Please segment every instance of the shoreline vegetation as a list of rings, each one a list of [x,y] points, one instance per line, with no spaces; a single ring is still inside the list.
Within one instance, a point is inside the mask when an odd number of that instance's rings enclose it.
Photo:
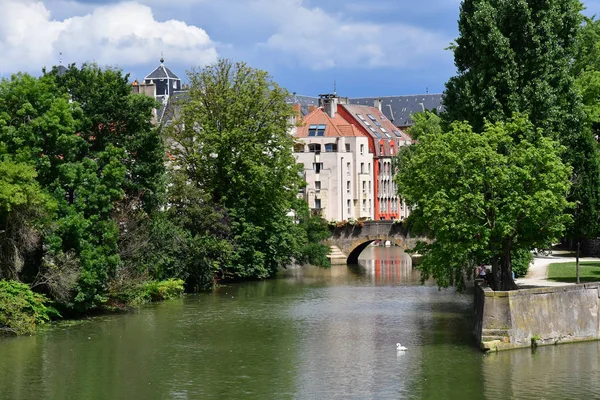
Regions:
[[[89,64],[45,71],[39,78],[20,73],[0,81],[0,334],[32,334],[37,326],[53,319],[74,319],[98,313],[122,311],[145,303],[208,289],[220,282],[271,278],[278,269],[294,261],[328,267],[328,247],[320,243],[330,234],[326,221],[311,213],[305,201],[296,197],[304,182],[293,156],[293,139],[288,133],[295,111],[286,101],[287,92],[270,79],[266,72],[226,60],[189,73],[189,101],[176,105],[180,111],[169,126],[153,124],[154,109],[160,106],[153,97],[133,93],[127,76],[121,70]]]

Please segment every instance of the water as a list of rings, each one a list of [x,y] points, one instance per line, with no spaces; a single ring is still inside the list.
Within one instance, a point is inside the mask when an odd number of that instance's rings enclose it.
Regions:
[[[474,346],[470,336],[471,296],[438,289],[433,284],[419,285],[419,274],[412,268],[410,260],[398,248],[380,248],[366,249],[359,268],[335,267],[330,270],[308,269],[290,269],[275,280],[234,285],[184,299],[147,306],[135,313],[106,316],[75,324],[60,324],[37,336],[0,339],[0,399],[75,399],[79,400],[130,399],[522,399],[563,399],[600,398],[600,345],[596,342],[539,348],[535,353],[525,349],[483,356]],[[394,348],[397,341],[408,347],[408,351],[398,354]]]

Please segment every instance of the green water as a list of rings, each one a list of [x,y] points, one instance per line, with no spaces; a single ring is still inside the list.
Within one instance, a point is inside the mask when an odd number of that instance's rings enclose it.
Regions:
[[[36,336],[0,339],[0,399],[75,399],[79,400],[106,399],[561,399],[600,398],[600,355],[598,342],[539,348],[535,353],[525,349],[483,356],[474,346],[470,337],[471,295],[461,295],[429,285],[421,286],[409,258],[396,248],[369,248],[362,255],[361,267],[335,267],[330,270],[306,269],[288,269],[276,280],[235,285],[180,300],[150,305],[134,313],[96,318],[74,325],[58,325]],[[396,353],[396,341],[408,347],[408,351]]]

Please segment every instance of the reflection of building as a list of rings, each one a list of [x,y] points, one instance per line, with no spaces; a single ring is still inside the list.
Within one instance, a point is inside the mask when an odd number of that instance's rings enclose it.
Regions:
[[[410,213],[396,194],[392,159],[397,154],[399,147],[411,144],[411,140],[408,135],[396,127],[386,118],[377,102],[372,106],[348,104],[348,100],[334,95],[320,95],[319,107],[309,107],[300,126],[293,128],[293,135],[300,140],[295,149],[295,155],[298,162],[304,164],[305,178],[308,185],[304,195],[310,207],[318,211],[326,220],[337,220],[368,218],[382,220],[404,219]],[[295,102],[296,108],[303,113],[302,103]]]
[[[369,246],[364,251],[367,259],[359,259],[359,263],[364,269],[365,275],[374,281],[376,285],[387,284],[402,284],[409,283],[413,284],[419,281],[420,275],[418,271],[413,269],[412,259],[408,254],[398,251],[399,247],[385,247]]]

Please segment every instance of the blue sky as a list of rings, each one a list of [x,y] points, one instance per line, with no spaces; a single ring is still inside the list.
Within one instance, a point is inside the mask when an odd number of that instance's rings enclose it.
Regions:
[[[185,72],[192,67],[201,67],[221,57],[247,62],[254,67],[267,70],[280,85],[297,94],[316,95],[333,91],[334,79],[340,95],[354,97],[443,92],[445,80],[454,74],[452,53],[445,49],[456,36],[459,0],[186,0],[45,0],[0,0],[0,15],[4,16],[0,29],[0,75],[5,77],[20,70],[39,75],[42,67],[58,64],[61,52],[63,63],[95,61],[102,65],[118,66],[135,78],[141,79],[157,66],[162,52],[167,66],[185,80]],[[600,0],[585,2],[588,16],[600,12]]]

